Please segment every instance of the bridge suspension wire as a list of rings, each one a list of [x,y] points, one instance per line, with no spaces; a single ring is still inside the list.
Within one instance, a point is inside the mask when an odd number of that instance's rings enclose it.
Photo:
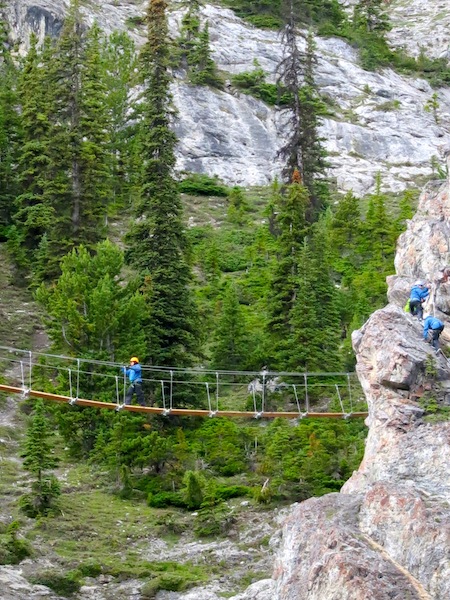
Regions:
[[[223,416],[265,418],[283,417],[293,419],[300,419],[319,415],[330,418],[362,417],[368,414],[364,411],[354,412],[352,386],[356,385],[351,373],[303,373],[271,372],[265,367],[260,371],[233,371],[198,369],[184,369],[142,365],[144,391],[152,388],[152,407],[142,407],[142,412],[166,415]],[[20,371],[21,391],[23,397],[31,395],[61,402],[67,401],[72,405],[106,408],[113,406],[116,411],[124,409],[139,412],[141,407],[125,405],[128,388],[126,370],[122,363],[78,357],[71,357],[0,346],[0,365],[6,361],[18,366],[11,369],[12,377]],[[191,389],[200,409],[176,408],[177,391],[184,386]],[[69,395],[50,394],[32,388],[34,374],[54,385],[58,382],[59,389],[65,389]],[[81,399],[81,393],[87,381],[90,389],[98,389],[101,395],[98,400]],[[253,410],[236,410],[230,406],[239,402],[244,405],[243,394],[253,405]],[[341,412],[329,413],[326,405],[334,398],[339,401]],[[12,382],[5,390],[15,394],[17,386]],[[105,384],[93,384],[93,378],[103,380]],[[117,373],[122,369],[122,385]],[[109,392],[115,402],[109,402],[107,396]],[[280,404],[280,398],[284,408],[272,409]],[[365,405],[358,401],[358,406],[364,409]],[[296,406],[296,411],[291,410],[289,406]]]
[[[160,372],[186,373],[200,375],[217,373],[221,376],[228,375],[261,376],[262,371],[257,371],[204,369],[199,367],[195,368],[172,367],[140,364],[143,371]],[[44,357],[74,362],[86,363],[94,365],[121,368],[124,362],[103,361],[98,359],[69,357],[65,355],[51,354],[37,351],[32,353],[37,357]],[[290,376],[295,377],[304,376],[303,372],[274,371],[265,370],[266,378],[278,376],[288,377]],[[329,377],[342,376],[348,374],[343,372],[308,372],[307,376],[325,376]],[[11,352],[26,354],[28,355],[31,351],[5,346],[0,346],[0,350]]]

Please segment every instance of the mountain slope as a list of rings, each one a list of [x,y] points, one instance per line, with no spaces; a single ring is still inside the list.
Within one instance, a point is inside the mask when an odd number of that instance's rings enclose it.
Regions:
[[[396,192],[412,186],[421,186],[425,179],[433,176],[432,161],[439,161],[441,152],[450,138],[450,90],[444,88],[437,90],[438,122],[425,107],[435,93],[427,81],[399,75],[388,68],[381,73],[365,71],[358,66],[358,52],[343,40],[335,38],[317,38],[319,58],[317,79],[321,92],[328,100],[331,115],[323,121],[322,131],[329,154],[330,174],[341,191],[350,190],[361,195],[372,189],[377,171],[382,171],[384,188]],[[221,91],[187,85],[178,75],[174,87],[175,101],[179,110],[179,118],[176,129],[179,138],[178,169],[219,175],[225,182],[245,186],[267,183],[281,171],[277,155],[285,134],[282,115],[258,100],[240,93],[229,84]],[[224,76],[253,70],[255,58],[273,81],[274,72],[281,55],[280,41],[277,32],[253,28],[236,17],[233,11],[207,4],[202,10],[203,18],[209,21],[213,57]],[[31,31],[36,31],[41,39],[45,33],[58,34],[68,2],[61,0],[13,0],[9,5],[9,17],[15,38],[22,40],[24,48]],[[82,7],[88,24],[97,19],[106,32],[118,28],[127,29],[138,43],[142,43],[144,31],[132,19],[142,15],[146,2],[102,2],[94,0]],[[417,23],[414,18],[405,21],[408,12],[399,0],[391,2],[389,9],[395,17],[395,26],[390,35],[395,44],[409,37]],[[170,17],[171,31],[176,35],[184,8],[182,2],[175,2]],[[432,0],[426,3],[430,22],[439,22],[441,0]],[[425,25],[416,32],[426,30],[423,46],[433,39]],[[449,10],[445,8],[442,21],[445,25]],[[415,37],[415,43],[422,46],[420,37]]]

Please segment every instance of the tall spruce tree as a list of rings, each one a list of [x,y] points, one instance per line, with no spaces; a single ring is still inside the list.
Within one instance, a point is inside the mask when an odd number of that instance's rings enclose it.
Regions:
[[[354,7],[353,24],[355,28],[363,29],[370,33],[378,34],[382,36],[391,29],[390,20],[386,8],[386,0],[358,0]]]
[[[304,74],[304,80],[299,92],[299,96],[301,111],[300,134],[300,140],[303,169],[302,173],[305,185],[310,192],[311,210],[310,219],[315,220],[323,207],[328,203],[329,197],[328,185],[324,176],[327,165],[326,158],[326,152],[323,144],[324,138],[319,136],[320,116],[326,113],[326,108],[319,94],[314,75],[317,63],[316,46],[312,32],[308,32],[306,43],[306,49],[303,60]]]
[[[29,517],[45,516],[54,507],[56,500],[60,494],[60,488],[58,480],[50,471],[56,467],[58,462],[52,450],[50,425],[46,417],[43,402],[40,400],[36,402],[26,434],[24,449],[22,453],[23,460],[23,468],[32,474],[35,478],[31,487],[31,493],[27,494],[20,499],[20,506]]]
[[[186,70],[190,82],[196,85],[207,85],[215,87],[222,87],[223,81],[218,75],[217,68],[211,56],[209,29],[208,20],[201,28],[200,11],[200,7],[202,3],[198,0],[190,0],[188,10],[182,20],[180,35],[178,42],[180,61],[181,66]]]
[[[19,87],[19,96],[22,114],[22,143],[19,158],[19,182],[20,192],[15,202],[15,212],[14,217],[15,229],[10,236],[10,246],[14,246],[14,254],[16,262],[21,268],[28,269],[32,265],[35,253],[41,242],[42,238],[52,225],[55,217],[54,208],[48,203],[46,194],[50,181],[51,132],[50,125],[52,114],[47,76],[47,70],[51,62],[52,50],[48,38],[41,53],[37,48],[37,38],[33,33],[30,39],[30,48],[24,61]]]
[[[180,36],[178,41],[178,45],[180,54],[180,63],[183,68],[188,71],[193,62],[192,54],[194,53],[200,33],[200,17],[199,12],[201,4],[200,0],[189,0],[188,9],[183,18],[181,23]]]
[[[277,196],[279,205],[275,206],[276,218],[274,229],[278,235],[278,258],[270,284],[268,329],[271,337],[273,353],[272,359],[277,365],[277,355],[282,354],[291,332],[290,313],[296,299],[298,284],[298,273],[299,255],[303,247],[304,239],[308,232],[307,214],[309,207],[309,196],[308,191],[301,181],[299,173],[294,171],[294,180],[286,190],[284,196]],[[283,356],[278,356],[281,361],[278,366],[282,367]]]
[[[171,80],[168,29],[166,14],[167,4],[166,0],[150,0],[147,11],[148,38],[141,55],[142,82],[144,87],[142,109],[142,151],[141,193],[135,207],[136,219],[128,235],[128,260],[138,270],[143,282],[143,293],[146,299],[149,317],[144,326],[148,341],[147,358],[151,364],[188,366],[198,350],[198,330],[197,313],[190,289],[192,277],[187,258],[187,243],[182,216],[182,206],[174,174],[176,137],[170,126],[174,116],[170,91]]]
[[[229,284],[226,289],[224,295],[221,308],[221,314],[215,332],[215,341],[213,345],[212,361],[215,368],[230,370],[245,370],[249,361],[249,343],[245,319],[241,308],[239,302],[237,291],[233,284]]]
[[[20,135],[20,121],[19,117],[16,84],[17,86],[17,72],[11,54],[11,43],[9,37],[9,27],[6,19],[5,2],[0,0],[0,237],[6,233],[5,227],[11,225],[11,216],[13,212],[13,201],[17,193],[17,184],[16,169]]]
[[[100,33],[96,24],[86,33],[83,25],[78,0],[72,0],[60,37],[56,45],[52,63],[48,73],[52,104],[50,184],[47,189],[48,202],[55,212],[55,221],[42,239],[38,254],[38,265],[44,275],[50,278],[59,275],[59,260],[70,249],[81,243],[91,247],[105,236],[104,224],[110,190],[108,142],[107,135],[108,125],[106,95],[106,89],[103,83],[104,71],[100,53]]]
[[[331,251],[327,219],[324,217],[312,227],[309,238],[304,241],[298,261],[297,293],[290,315],[291,334],[286,346],[286,364],[288,369],[328,372],[338,371],[341,366],[339,351],[341,335],[339,300],[332,276],[331,267]]]
[[[222,87],[223,82],[219,76],[215,62],[211,57],[209,30],[208,20],[199,33],[198,40],[194,48],[191,56],[190,79],[191,83],[198,85],[208,85],[214,87]]]
[[[317,298],[314,292],[315,282],[314,278],[315,272],[313,255],[309,243],[305,239],[298,253],[297,262],[297,276],[295,282],[295,296],[287,316],[289,323],[288,335],[282,342],[282,351],[281,356],[286,369],[291,369],[295,371],[321,371],[322,351],[322,333],[318,327],[320,316],[319,311],[320,307],[317,303]]]
[[[139,128],[138,106],[133,100],[132,91],[137,78],[136,72],[138,64],[135,45],[129,35],[124,32],[114,32],[104,41],[103,54],[105,65],[105,81],[107,92],[106,104],[108,108],[112,190],[112,202],[118,207],[130,207],[131,199],[136,183],[136,175],[138,160],[137,144]]]
[[[285,24],[282,35],[283,57],[277,68],[278,76],[278,84],[289,100],[287,105],[290,115],[287,125],[290,133],[286,142],[278,153],[285,162],[283,173],[285,180],[289,181],[295,168],[298,169],[310,195],[310,213],[308,217],[310,222],[314,221],[327,200],[328,192],[324,175],[326,164],[325,158],[326,154],[319,133],[320,115],[325,113],[324,105],[319,96],[314,78],[314,72],[316,63],[315,46],[312,33],[308,34],[305,53],[299,49],[297,41],[297,17],[295,0],[285,0],[284,6],[285,14]]]
[[[338,273],[341,278],[344,286],[349,285],[361,261],[361,258],[358,252],[362,227],[361,214],[358,198],[350,191],[339,202],[330,224],[330,234],[333,257],[332,261],[334,270]]]

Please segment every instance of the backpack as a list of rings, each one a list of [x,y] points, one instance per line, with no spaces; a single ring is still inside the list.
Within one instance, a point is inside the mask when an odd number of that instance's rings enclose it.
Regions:
[[[408,313],[412,312],[411,311],[410,304],[410,299],[409,297],[404,307],[404,311]]]

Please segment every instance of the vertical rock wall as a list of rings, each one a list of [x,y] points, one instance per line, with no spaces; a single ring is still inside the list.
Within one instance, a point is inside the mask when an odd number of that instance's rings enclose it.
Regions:
[[[450,263],[450,204],[449,183],[441,181],[428,186],[421,196],[417,212],[399,239],[395,263],[397,274],[388,279],[390,304],[374,313],[365,325],[352,336],[357,359],[357,371],[369,405],[369,431],[364,458],[361,465],[339,493],[309,500],[295,507],[283,528],[274,576],[277,600],[355,600],[420,599],[447,600],[450,596],[450,421],[427,423],[420,401],[425,392],[434,395],[441,404],[449,403],[450,368],[444,354],[435,355],[431,347],[422,340],[422,325],[403,310],[411,285],[417,277],[431,282],[432,294],[427,310],[446,322],[447,334],[444,341],[450,341],[450,283],[446,281],[446,268]]]

